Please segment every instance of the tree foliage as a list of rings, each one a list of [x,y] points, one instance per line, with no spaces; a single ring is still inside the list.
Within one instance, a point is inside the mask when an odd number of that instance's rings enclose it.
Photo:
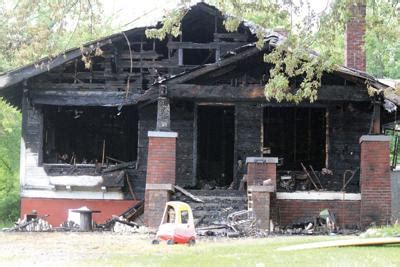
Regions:
[[[19,192],[19,159],[21,131],[21,114],[14,108],[13,108],[0,99],[0,220],[13,220],[18,216],[19,200],[18,196]]]
[[[87,41],[96,39],[113,31],[109,18],[104,17],[102,8],[99,0],[75,0],[71,1],[63,0],[0,0],[0,35],[3,39],[0,43],[0,72],[5,71],[26,64],[31,63],[43,57],[49,56],[52,57],[70,48],[80,46]]]
[[[400,1],[398,0],[392,1],[376,0],[372,3],[370,3],[370,7],[367,11],[367,28],[366,41],[367,63],[367,71],[374,75],[381,78],[387,78],[400,79]]]

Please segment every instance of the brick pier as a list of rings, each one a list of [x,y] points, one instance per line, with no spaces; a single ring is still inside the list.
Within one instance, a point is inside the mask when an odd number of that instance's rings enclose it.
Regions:
[[[146,181],[145,202],[144,219],[145,225],[151,228],[155,228],[158,227],[161,221],[165,204],[170,200],[170,195],[176,180],[176,140],[178,135],[176,132],[158,131],[150,131],[148,134],[149,139]]]
[[[390,137],[383,135],[365,135],[360,138],[361,148],[360,178],[361,194],[362,195],[360,216],[361,220],[361,226],[364,228],[369,226],[369,224],[374,223],[380,225],[384,225],[390,222],[391,218],[391,188],[390,165]]]

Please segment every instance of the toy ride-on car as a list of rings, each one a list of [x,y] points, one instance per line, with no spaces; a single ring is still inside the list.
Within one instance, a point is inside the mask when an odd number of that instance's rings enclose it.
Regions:
[[[154,244],[159,244],[160,240],[165,241],[170,245],[175,244],[183,244],[194,245],[195,243],[196,235],[192,211],[189,205],[183,202],[177,201],[171,201],[166,203],[161,223],[159,227],[155,239],[151,242]]]

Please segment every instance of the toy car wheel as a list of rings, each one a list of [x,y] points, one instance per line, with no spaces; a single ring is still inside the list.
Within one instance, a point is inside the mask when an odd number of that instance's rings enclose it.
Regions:
[[[174,245],[175,242],[171,239],[167,240],[167,245]]]
[[[194,239],[190,239],[188,242],[188,246],[194,246],[196,242]]]
[[[155,239],[153,240],[152,241],[153,246],[154,245],[158,245],[159,244],[159,240]]]

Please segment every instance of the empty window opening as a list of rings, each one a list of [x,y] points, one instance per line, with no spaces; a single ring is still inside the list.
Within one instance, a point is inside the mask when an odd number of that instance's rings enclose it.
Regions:
[[[43,159],[45,163],[78,164],[92,164],[104,162],[111,158],[121,161],[132,161],[136,160],[137,154],[137,112],[135,107],[124,107],[121,109],[114,107],[92,107],[52,106],[43,106],[44,121],[43,148],[44,148]]]
[[[186,65],[199,65],[213,63],[215,62],[215,50],[213,49],[207,50],[209,49],[183,49],[183,64]]]
[[[315,108],[289,107],[285,108],[267,107],[264,111],[264,156],[277,157],[282,159],[278,170],[302,171],[301,162],[306,166],[312,165],[315,170],[320,170],[325,167],[326,151],[326,124],[325,119],[326,109],[322,108]]]
[[[234,107],[230,106],[198,106],[197,135],[197,149],[198,153],[197,158],[197,178],[198,184],[201,188],[206,184],[213,186],[229,186],[233,180],[233,174],[234,140]]]

